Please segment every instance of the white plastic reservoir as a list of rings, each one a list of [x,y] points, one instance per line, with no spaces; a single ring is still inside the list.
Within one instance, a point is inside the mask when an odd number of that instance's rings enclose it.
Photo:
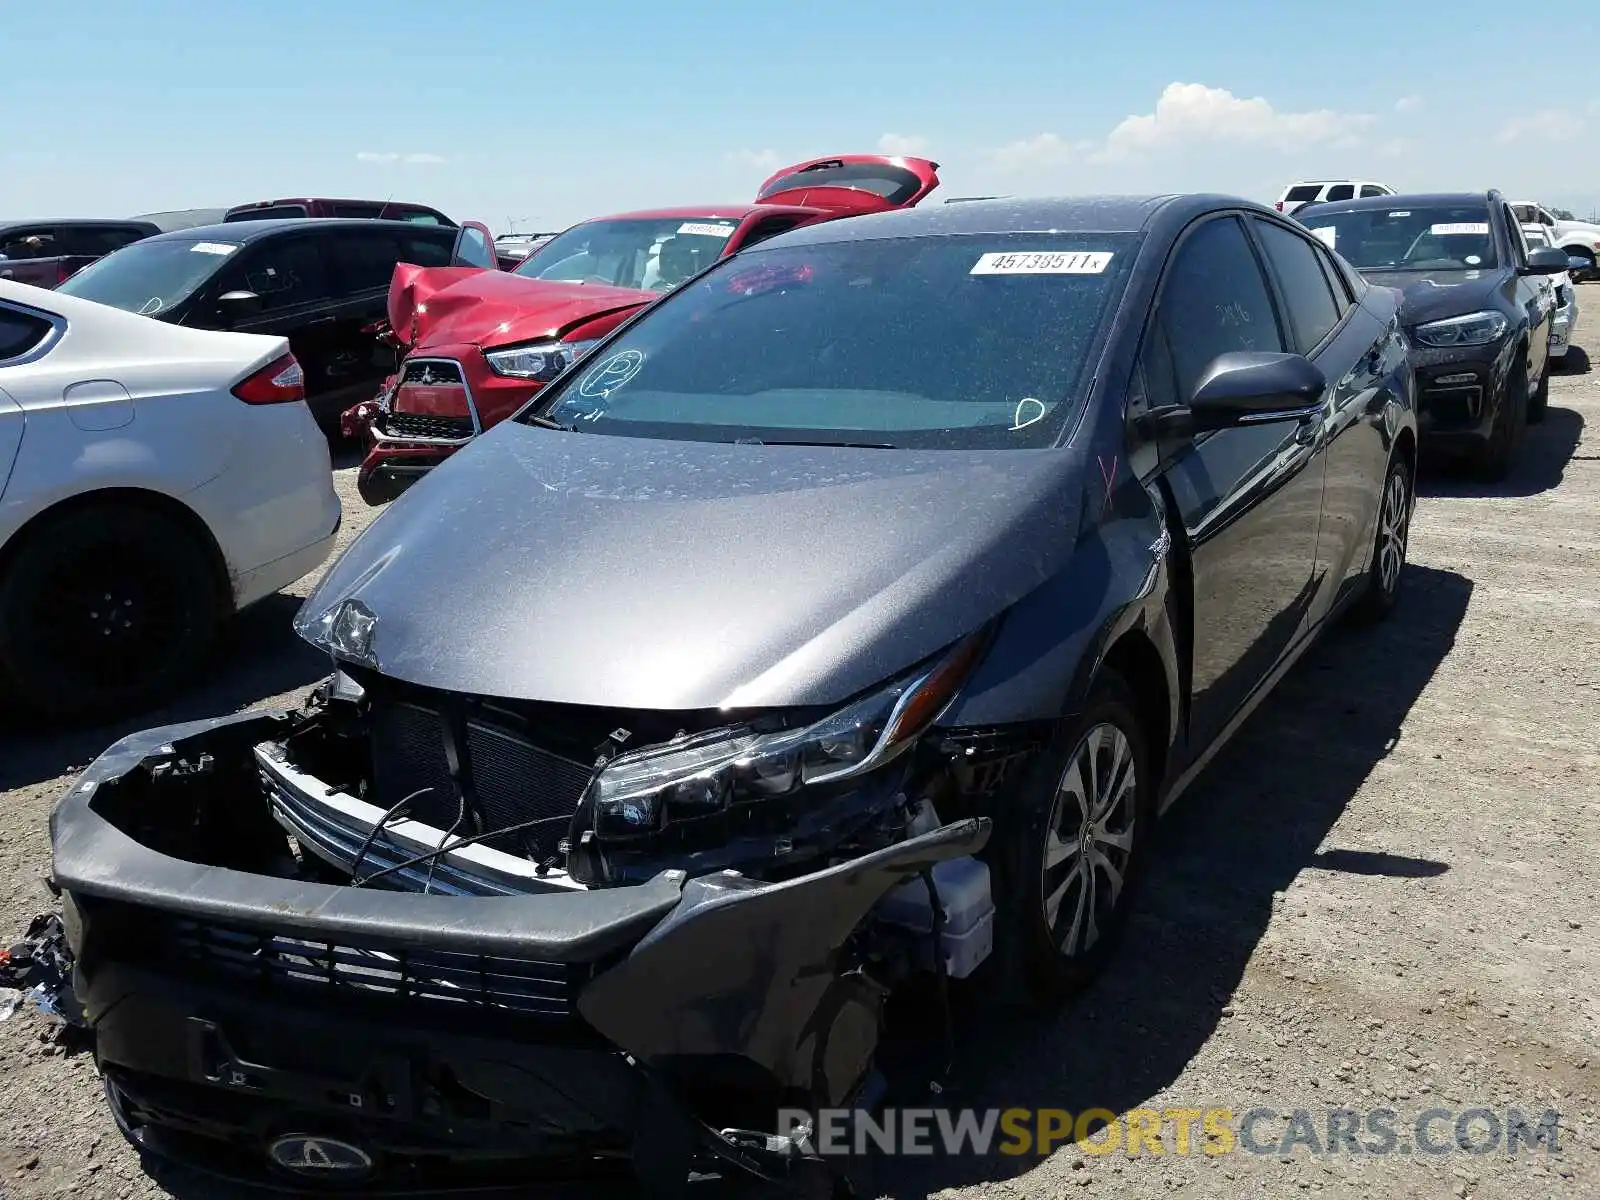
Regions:
[[[969,976],[992,951],[994,910],[988,865],[970,856],[942,862],[931,869],[945,922],[941,941],[946,973],[955,979]],[[921,934],[933,933],[933,914],[924,880],[917,876],[885,896],[875,911],[886,922]],[[923,968],[934,970],[931,936],[923,942]]]

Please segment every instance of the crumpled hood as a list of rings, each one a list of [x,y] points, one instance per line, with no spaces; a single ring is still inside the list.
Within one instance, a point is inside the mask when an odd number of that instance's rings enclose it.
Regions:
[[[1479,271],[1445,270],[1433,272],[1399,271],[1363,271],[1363,276],[1372,284],[1393,288],[1402,292],[1401,322],[1406,327],[1475,311],[1490,305],[1494,295],[1507,281],[1509,273],[1501,269]]]
[[[389,326],[412,349],[448,344],[503,345],[545,337],[559,338],[574,328],[597,317],[647,304],[660,296],[656,292],[581,283],[564,283],[526,278],[503,271],[472,267],[422,267],[401,263],[392,277],[388,300]]]
[[[417,685],[488,696],[636,709],[677,710],[835,703],[883,680],[980,626],[1062,569],[1074,547],[1086,476],[1081,451],[908,451],[681,442],[558,432],[507,422],[479,438],[400,497],[349,548],[302,607],[295,626],[306,637],[317,618],[352,597],[376,614],[370,645],[379,671]]]

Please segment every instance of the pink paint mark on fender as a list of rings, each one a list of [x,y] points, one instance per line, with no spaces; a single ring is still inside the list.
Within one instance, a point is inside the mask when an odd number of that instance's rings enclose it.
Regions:
[[[1112,507],[1117,468],[1120,460],[1118,456],[1113,456],[1108,469],[1104,456],[1098,456],[1098,461],[1105,489],[1102,511],[1102,515]]]

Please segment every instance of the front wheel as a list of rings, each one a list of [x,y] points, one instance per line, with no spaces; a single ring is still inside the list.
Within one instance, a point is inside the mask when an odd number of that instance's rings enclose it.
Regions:
[[[1055,750],[1043,753],[999,820],[1002,873],[1001,937],[1008,945],[1005,957],[1030,1003],[1057,1003],[1092,979],[1108,960],[1125,925],[1131,893],[1142,867],[1154,817],[1156,785],[1146,738],[1132,693],[1122,678],[1107,670],[1096,684],[1083,711],[1066,729]]]
[[[1505,384],[1500,406],[1490,434],[1479,452],[1476,465],[1482,478],[1492,482],[1502,481],[1511,473],[1527,422],[1529,390],[1526,376],[1519,361]]]
[[[1547,414],[1550,391],[1550,377],[1553,360],[1547,360],[1537,388],[1529,400],[1527,412],[1527,421],[1529,425],[1542,423]]]

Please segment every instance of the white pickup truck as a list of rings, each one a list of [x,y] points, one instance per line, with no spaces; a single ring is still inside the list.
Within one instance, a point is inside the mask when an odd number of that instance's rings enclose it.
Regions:
[[[1552,244],[1561,248],[1571,257],[1584,259],[1587,265],[1581,269],[1575,267],[1572,272],[1573,280],[1579,282],[1600,277],[1600,224],[1555,218],[1548,208],[1536,202],[1512,202],[1511,206],[1519,222],[1525,225],[1539,225],[1545,227]]]

